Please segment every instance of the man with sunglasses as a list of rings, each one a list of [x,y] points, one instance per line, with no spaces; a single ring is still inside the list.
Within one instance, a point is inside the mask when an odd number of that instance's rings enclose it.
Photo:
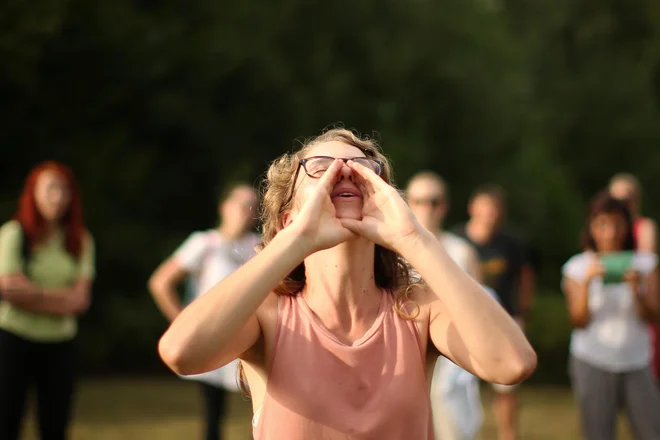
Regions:
[[[454,364],[442,355],[436,360],[431,387],[431,399],[435,434],[436,438],[446,440],[469,440],[475,438],[480,428],[482,420],[482,411],[479,396],[477,378]],[[434,233],[452,259],[465,271],[477,280],[480,280],[479,260],[475,250],[467,241],[450,232],[443,230],[443,223],[449,208],[448,192],[446,183],[439,175],[431,171],[422,171],[411,178],[406,189],[406,197],[411,210],[421,224],[428,230]]]

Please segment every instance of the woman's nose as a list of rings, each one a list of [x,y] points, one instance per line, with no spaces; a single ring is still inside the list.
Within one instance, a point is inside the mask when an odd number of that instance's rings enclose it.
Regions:
[[[58,203],[62,200],[64,195],[63,191],[56,189],[52,189],[49,194],[49,198],[50,202],[54,203]]]
[[[346,164],[346,160],[344,160],[342,167],[338,176],[339,181],[340,180],[344,178],[351,180],[353,179],[353,172],[351,168]]]

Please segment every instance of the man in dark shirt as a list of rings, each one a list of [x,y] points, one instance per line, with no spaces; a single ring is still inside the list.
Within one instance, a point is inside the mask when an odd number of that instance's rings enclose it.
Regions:
[[[500,297],[502,305],[523,328],[528,317],[531,306],[534,288],[534,274],[524,246],[516,237],[504,230],[502,226],[505,210],[505,193],[499,186],[487,185],[479,188],[473,193],[468,206],[469,222],[453,231],[459,236],[465,239],[475,247],[479,257],[483,283],[494,290]],[[518,438],[517,427],[517,402],[516,387],[498,385],[494,384],[495,396],[495,412],[500,440],[513,440]]]

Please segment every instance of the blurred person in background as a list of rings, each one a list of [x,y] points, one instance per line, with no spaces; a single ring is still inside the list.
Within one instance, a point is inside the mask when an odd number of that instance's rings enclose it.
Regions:
[[[649,252],[653,253],[657,253],[657,224],[651,219],[641,215],[642,188],[637,178],[631,174],[625,173],[619,173],[610,180],[609,187],[610,194],[614,197],[625,202],[630,212],[633,223],[633,236],[636,250]]]
[[[66,440],[72,412],[76,369],[75,342],[77,331],[77,316],[86,311],[90,303],[90,293],[94,272],[94,241],[85,226],[79,190],[71,170],[63,164],[50,161],[36,166],[29,174],[19,200],[19,206],[14,218],[0,227],[0,440],[17,440],[20,436],[20,429],[29,389],[36,387],[38,427],[41,440]]]
[[[478,379],[443,356],[439,356],[436,361],[431,384],[431,399],[435,437],[444,440],[469,440],[475,438],[480,428],[483,416],[478,387]],[[478,256],[472,246],[465,240],[443,229],[443,224],[449,208],[449,192],[445,181],[437,173],[430,171],[423,171],[413,175],[406,188],[406,197],[411,210],[419,222],[438,239],[448,254],[464,271],[472,276],[476,281],[480,281],[480,272]]]
[[[524,329],[531,310],[534,291],[534,271],[527,250],[521,241],[503,227],[506,206],[504,190],[500,186],[488,184],[478,188],[473,194],[468,205],[469,221],[454,230],[457,235],[467,240],[476,250],[479,257],[482,282],[496,292],[503,307],[518,323]],[[517,386],[492,385],[495,392],[494,406],[497,426],[500,440],[514,440],[518,438],[518,409]]]
[[[158,267],[149,280],[148,287],[159,309],[169,321],[173,321],[187,304],[208,290],[254,256],[261,237],[251,231],[258,211],[258,198],[256,190],[246,183],[238,183],[230,186],[220,200],[218,207],[220,222],[218,228],[192,233],[169,258]],[[200,381],[204,405],[205,433],[205,440],[217,440],[221,438],[221,424],[227,412],[228,392],[238,392],[237,361],[205,374],[188,376],[183,378]],[[182,304],[177,291],[177,286],[183,282],[187,282],[187,293]]]
[[[424,440],[434,438],[425,363],[440,352],[476,375],[498,383],[515,384],[530,375],[536,365],[536,355],[518,326],[480,286],[455,264],[429,232],[420,225],[390,180],[391,167],[375,142],[343,129],[332,129],[305,143],[299,151],[279,157],[267,171],[263,221],[264,248],[252,259],[182,311],[159,342],[159,353],[168,366],[181,375],[206,372],[240,358],[252,397],[254,437],[258,440],[288,440],[368,438]],[[425,286],[412,282],[407,262],[424,278]]]
[[[610,180],[609,187],[609,191],[612,196],[625,202],[629,209],[633,222],[633,235],[635,250],[657,253],[657,224],[651,219],[641,215],[642,188],[637,178],[631,174],[627,173],[619,173]],[[658,320],[656,316],[656,321],[649,324],[649,329],[651,337],[652,363],[652,369],[656,383],[660,385],[660,341]]]
[[[614,198],[605,191],[596,195],[591,201],[583,232],[583,252],[570,258],[562,268],[562,285],[573,329],[570,346],[570,374],[574,393],[579,404],[583,434],[587,440],[614,440],[616,431],[616,421],[619,408],[625,408],[636,440],[660,440],[660,398],[653,382],[650,369],[651,357],[647,324],[655,319],[658,307],[657,285],[658,281],[657,254],[646,251],[623,252],[634,250],[633,221],[626,204]],[[611,263],[613,257],[626,259],[616,267]]]

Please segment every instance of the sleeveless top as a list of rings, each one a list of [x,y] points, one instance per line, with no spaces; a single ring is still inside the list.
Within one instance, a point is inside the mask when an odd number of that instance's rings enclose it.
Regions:
[[[313,313],[301,295],[279,298],[278,320],[269,377],[262,407],[257,411],[253,425],[255,440],[343,440],[354,439],[367,440],[400,439],[430,440],[434,438],[428,386],[426,378],[425,364],[418,332],[414,322],[400,318],[394,311],[392,295],[383,293],[377,317],[370,329],[350,346],[339,341]]]

